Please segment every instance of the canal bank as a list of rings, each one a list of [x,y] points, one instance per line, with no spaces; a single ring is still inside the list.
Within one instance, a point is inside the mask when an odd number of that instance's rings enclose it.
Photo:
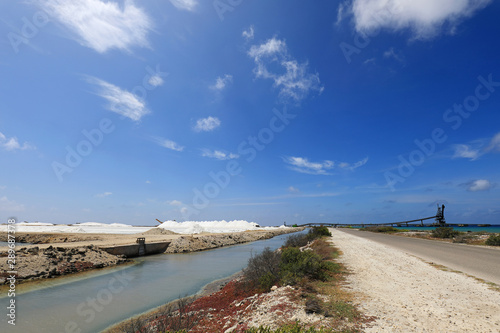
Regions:
[[[235,246],[227,246],[213,250],[194,253],[159,255],[137,258],[134,265],[114,270],[108,273],[24,293],[16,296],[17,311],[19,318],[15,326],[11,327],[9,332],[90,332],[99,332],[114,324],[141,313],[143,313],[183,296],[195,294],[210,282],[232,275],[245,267],[250,256],[266,247],[276,249],[282,245],[288,235],[281,235],[273,238]],[[7,327],[6,318],[1,318],[0,327]],[[0,304],[3,308],[8,298],[0,298]]]

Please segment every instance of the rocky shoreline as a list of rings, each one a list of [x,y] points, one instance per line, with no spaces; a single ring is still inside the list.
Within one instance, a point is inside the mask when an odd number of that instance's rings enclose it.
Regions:
[[[110,254],[99,248],[125,242],[134,243],[137,237],[145,237],[147,241],[168,241],[172,242],[164,253],[185,253],[206,250],[260,240],[274,237],[278,235],[300,231],[304,228],[280,228],[280,229],[218,234],[180,235],[169,232],[156,233],[152,232],[141,234],[127,235],[65,234],[32,233],[16,235],[16,240],[29,241],[36,245],[28,245],[24,247],[16,247],[15,271],[17,271],[16,284],[34,280],[54,278],[75,273],[119,265],[132,260],[124,257]],[[0,247],[0,285],[8,283],[7,279],[10,264],[8,256],[8,247]]]

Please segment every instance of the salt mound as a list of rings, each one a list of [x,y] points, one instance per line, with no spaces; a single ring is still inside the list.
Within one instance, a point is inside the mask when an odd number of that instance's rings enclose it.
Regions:
[[[156,227],[153,228],[141,234],[144,235],[175,235],[178,234],[172,231]]]
[[[221,221],[188,221],[184,222],[166,221],[156,228],[159,228],[168,230],[183,234],[196,234],[204,232],[215,233],[219,233],[240,232],[250,230],[256,230],[261,229],[257,223],[253,222],[249,222],[242,220],[227,221],[223,220]]]
[[[86,226],[105,227],[132,227],[132,225],[123,224],[117,223],[105,224],[107,223],[89,222],[85,222],[83,223],[77,223],[73,225],[78,226]]]

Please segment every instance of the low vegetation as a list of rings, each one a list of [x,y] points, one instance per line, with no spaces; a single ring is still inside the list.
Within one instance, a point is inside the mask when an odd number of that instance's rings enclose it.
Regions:
[[[451,239],[461,234],[460,232],[455,230],[451,227],[438,227],[431,231],[431,237],[445,239]]]
[[[487,240],[486,240],[485,244],[491,246],[500,246],[500,234],[491,234]]]
[[[250,328],[244,322],[237,324],[234,332],[257,333],[299,333],[360,332],[361,325],[371,319],[363,316],[352,304],[351,296],[341,287],[345,272],[344,268],[334,260],[339,254],[323,236],[331,235],[326,227],[317,227],[304,234],[290,236],[280,250],[274,251],[268,248],[249,259],[248,266],[243,271],[242,280],[232,280],[221,290],[209,296],[200,298],[192,302],[185,298],[171,305],[160,308],[156,313],[145,317],[134,318],[121,327],[119,332],[147,333],[151,332],[164,333],[188,333],[223,332],[227,330],[226,323],[231,318],[238,318],[242,312],[251,314],[250,307],[240,306],[257,294],[270,291],[275,286],[294,285],[292,303],[304,304],[306,313],[323,315],[325,319],[314,325],[306,325],[299,322],[282,321],[282,327],[273,329],[268,327]]]
[[[367,231],[381,233],[394,233],[407,231],[408,230],[398,229],[391,226],[370,226],[368,227],[362,228],[359,230],[363,231]]]

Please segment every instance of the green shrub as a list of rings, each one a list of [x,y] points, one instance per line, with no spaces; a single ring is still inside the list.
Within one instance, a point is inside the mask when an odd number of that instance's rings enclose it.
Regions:
[[[309,250],[301,251],[297,248],[291,247],[282,250],[280,268],[280,274],[282,283],[285,284],[295,285],[302,279],[306,277],[315,280],[327,280],[326,270],[330,267],[325,264],[320,256],[312,251]]]
[[[460,233],[461,232],[457,231],[450,227],[438,227],[431,231],[431,235],[432,237],[445,239],[446,238],[452,238],[459,235]]]
[[[383,233],[400,232],[400,230],[395,228],[391,226],[368,226],[370,227],[361,228],[360,230],[364,231],[368,231],[373,232]]]
[[[497,235],[493,234],[489,236],[489,237],[486,241],[486,245],[495,246],[500,246],[500,234]]]
[[[279,274],[281,258],[281,253],[273,251],[267,246],[260,254],[253,256],[249,259],[248,266],[243,271],[246,282],[255,287],[259,287],[267,291],[275,284],[279,281]]]
[[[318,227],[313,227],[310,231],[309,233],[313,235],[315,239],[320,237],[325,236],[331,237],[332,236],[330,232],[326,226],[322,226]]]
[[[307,234],[299,234],[295,235],[290,235],[287,239],[284,245],[284,247],[302,247],[307,245],[309,241],[309,238]]]

